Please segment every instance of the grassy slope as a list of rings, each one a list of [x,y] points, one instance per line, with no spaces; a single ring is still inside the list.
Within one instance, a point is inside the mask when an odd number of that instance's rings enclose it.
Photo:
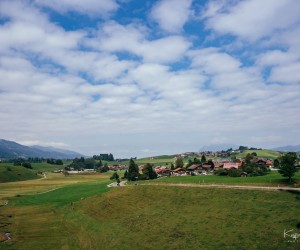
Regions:
[[[168,177],[164,178],[160,178],[156,180],[151,180],[151,182],[156,182],[179,183],[188,183],[211,184],[240,184],[245,185],[249,184],[262,185],[273,186],[282,185],[286,185],[286,178],[282,177],[277,171],[271,171],[270,173],[264,176],[250,177],[238,177],[220,176],[210,175],[204,176],[206,175],[192,176],[176,176],[168,178]],[[300,170],[295,174],[294,179],[297,184],[300,184]]]
[[[257,153],[257,157],[267,158],[274,159],[279,158],[277,157],[281,156],[281,153],[277,151],[269,150],[247,150],[243,151],[243,152],[236,155],[237,158],[244,158],[248,153],[252,154],[251,153],[255,152]]]
[[[39,176],[37,176],[35,172],[35,171],[19,166],[13,166],[10,164],[1,164],[0,167],[0,183],[8,182],[12,182],[25,180],[36,179],[41,177]],[[8,171],[7,168],[10,168],[11,170],[12,171]]]
[[[59,191],[35,197],[27,197],[15,198],[8,207],[1,208],[2,214],[13,214],[12,223],[10,229],[13,235],[13,241],[5,243],[0,243],[0,249],[143,249],[278,249],[297,249],[298,244],[284,242],[283,235],[283,229],[293,229],[300,232],[295,226],[300,221],[299,214],[300,202],[299,195],[285,192],[271,191],[202,189],[183,187],[159,187],[137,186],[111,189],[109,193],[101,180],[97,185],[78,185],[74,193],[69,185]],[[80,197],[91,197],[80,200]],[[48,204],[44,204],[46,197]],[[286,213],[287,203],[289,209]]]

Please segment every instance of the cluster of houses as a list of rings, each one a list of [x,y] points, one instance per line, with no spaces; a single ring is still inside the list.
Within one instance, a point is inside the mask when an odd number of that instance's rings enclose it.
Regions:
[[[176,156],[179,157],[184,158],[188,158],[190,156],[202,157],[200,156],[205,155],[207,157],[220,157],[224,158],[229,157],[231,152],[222,150],[223,151],[211,151],[195,152],[190,152],[182,153]]]
[[[242,159],[238,162],[233,162],[230,160],[223,160],[219,162],[211,160],[210,159],[210,163],[214,163],[212,164],[204,163],[194,164],[186,168],[180,168],[172,169],[166,166],[154,166],[153,169],[157,173],[159,177],[168,176],[174,176],[195,175],[206,175],[217,171],[220,169],[238,169],[242,167],[244,162]],[[270,167],[274,166],[273,165],[273,161],[268,159],[257,158],[252,160],[254,162],[259,165]],[[109,170],[113,171],[128,170],[128,166],[124,164],[120,164],[118,165],[108,165]],[[68,172],[71,173],[95,172],[97,172],[93,169],[85,169],[81,171],[78,171],[71,167]],[[178,157],[185,158],[191,153],[186,153],[176,156]],[[213,152],[214,156],[222,154],[226,151],[221,151],[219,152]],[[142,164],[138,169],[142,170],[144,166]],[[206,156],[209,155],[210,152],[205,152]],[[204,152],[196,153],[200,155]]]
[[[109,170],[115,171],[124,170],[128,170],[128,166],[127,166],[123,164],[118,164],[120,165],[108,165]]]
[[[233,168],[238,169],[242,167],[243,163],[242,161],[240,162],[233,162],[229,160],[224,160],[220,162],[214,162],[214,166],[211,165],[206,163],[202,164],[194,164],[186,168],[187,169],[181,168],[177,168],[173,170],[165,166],[155,167],[154,169],[158,175],[159,177],[168,176],[174,176],[195,175],[206,175],[210,173],[212,173],[220,169],[228,169],[226,170],[233,169]],[[261,158],[259,158],[254,160],[255,163],[259,165],[263,165],[268,167],[272,167],[273,163],[273,161],[272,160],[268,160]]]

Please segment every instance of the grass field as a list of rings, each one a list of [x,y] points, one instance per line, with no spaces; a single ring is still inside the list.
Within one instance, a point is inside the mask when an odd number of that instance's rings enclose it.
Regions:
[[[300,231],[296,226],[299,221],[300,195],[281,191],[226,190],[205,188],[133,186],[110,189],[106,187],[107,179],[100,179],[93,183],[70,185],[49,193],[33,196],[17,197],[10,199],[8,206],[0,207],[2,219],[1,223],[13,223],[0,230],[10,230],[13,237],[11,241],[0,243],[0,249],[299,249],[299,243],[291,243],[282,237],[284,229]]]
[[[210,184],[233,184],[254,185],[275,186],[279,185],[282,186],[289,185],[286,182],[286,178],[282,177],[277,171],[272,171],[265,176],[249,177],[233,177],[225,176],[207,175],[189,176],[191,175],[185,176],[178,176],[161,178],[154,180],[149,181],[151,182],[177,183],[187,183]],[[295,174],[294,179],[295,183],[291,184],[292,185],[297,184],[295,185],[300,185],[300,173],[299,171]],[[148,180],[143,182],[149,182]]]
[[[240,190],[204,187],[145,186],[137,185],[109,189],[107,185],[110,181],[111,172],[100,174],[71,175],[65,176],[61,173],[54,173],[48,172],[44,178],[22,181],[0,183],[0,249],[300,249],[300,242],[288,242],[283,236],[284,229],[291,230],[295,233],[300,233],[300,193],[283,191],[245,190]],[[274,170],[265,176],[240,178],[210,175],[161,178],[150,183],[184,183],[278,186],[285,186],[284,178]],[[49,170],[51,166],[37,164],[31,172],[36,172],[37,169]],[[8,230],[12,235],[12,240],[4,242],[4,234]],[[295,176],[296,184],[300,186],[300,171]],[[7,200],[9,205],[4,205]],[[21,170],[27,170],[21,166]]]
[[[281,156],[282,154],[280,152],[271,150],[267,150],[263,149],[264,150],[246,150],[241,153],[240,153],[235,156],[238,158],[245,158],[245,157],[249,152],[250,154],[254,152],[257,153],[257,157],[273,159],[275,159]]]
[[[37,176],[36,172],[26,168],[19,166],[14,166],[11,164],[0,164],[0,183],[5,182],[10,182],[26,180],[31,179],[37,179],[41,177],[39,176]]]

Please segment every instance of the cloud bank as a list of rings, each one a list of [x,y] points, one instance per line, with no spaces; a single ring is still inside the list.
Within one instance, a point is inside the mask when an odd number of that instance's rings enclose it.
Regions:
[[[0,138],[15,140],[21,142],[38,142],[42,145],[61,145],[88,155],[111,152],[120,157],[140,156],[199,150],[203,145],[218,144],[240,144],[263,147],[272,147],[288,144],[298,144],[300,137],[299,101],[300,85],[300,2],[291,0],[261,1],[254,0],[236,1],[154,1],[140,8],[137,1],[89,1],[84,4],[80,1],[14,1],[0,1]],[[141,12],[148,14],[142,17]]]

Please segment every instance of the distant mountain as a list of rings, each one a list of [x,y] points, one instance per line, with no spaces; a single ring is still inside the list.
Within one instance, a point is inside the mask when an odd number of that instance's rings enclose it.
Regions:
[[[199,151],[201,152],[206,151],[218,151],[230,149],[230,148],[235,149],[239,148],[239,146],[231,144],[212,144],[210,145],[201,147]]]
[[[300,145],[287,145],[289,146],[284,146],[271,149],[277,151],[290,152],[300,152]]]
[[[40,150],[46,152],[50,153],[49,152],[57,154],[61,154],[65,155],[64,159],[70,159],[78,157],[82,157],[85,156],[77,152],[69,150],[57,148],[34,145],[35,146],[31,146],[31,148]]]
[[[75,152],[67,150],[53,148],[51,147],[47,147],[35,146],[31,147],[22,145],[15,142],[2,139],[0,139],[0,158],[22,158],[35,157],[44,158],[65,159],[70,159],[83,156],[82,154]]]

